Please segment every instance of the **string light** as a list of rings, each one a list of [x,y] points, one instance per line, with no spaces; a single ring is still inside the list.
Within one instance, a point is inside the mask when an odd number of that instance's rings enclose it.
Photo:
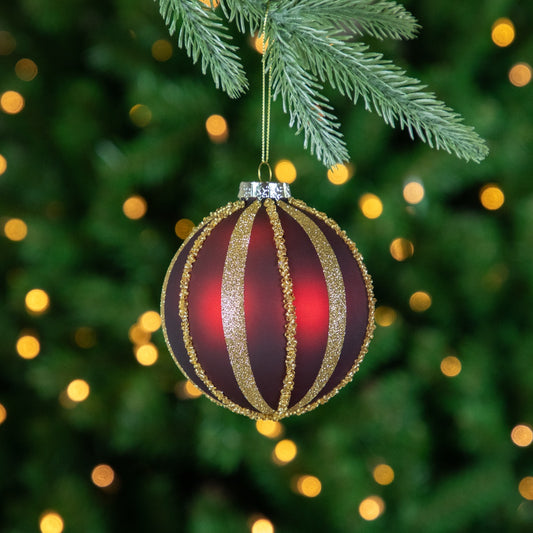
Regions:
[[[375,219],[380,217],[383,211],[383,205],[379,197],[371,193],[367,193],[362,196],[359,200],[359,205],[362,212],[365,217],[371,219]]]
[[[173,54],[173,50],[172,45],[167,39],[161,39],[154,42],[151,48],[151,52],[154,59],[160,62],[164,62],[169,60]]]
[[[385,507],[384,501],[381,497],[373,495],[366,498],[360,503],[359,508],[359,513],[362,518],[367,521],[372,521],[376,519],[384,513]]]
[[[49,309],[50,303],[50,299],[48,295],[45,290],[39,289],[32,289],[26,294],[25,299],[25,304],[26,308],[29,313],[37,315],[41,314],[45,312]]]
[[[386,306],[378,306],[375,311],[375,320],[378,325],[384,327],[388,327],[392,325],[396,321],[397,317],[397,312],[393,308]]]
[[[432,303],[431,296],[427,292],[423,291],[417,291],[411,295],[409,302],[411,309],[416,312],[423,312],[429,309]]]
[[[216,114],[209,116],[205,123],[205,127],[209,137],[212,142],[218,143],[222,143],[227,140],[229,135],[229,131],[226,119],[223,116]]]
[[[497,46],[502,47],[507,47],[514,41],[515,37],[515,29],[514,25],[510,19],[506,18],[499,18],[493,23],[492,28],[491,36],[492,40]]]
[[[4,233],[7,238],[12,241],[16,242],[24,240],[27,236],[28,230],[26,223],[22,220],[17,218],[12,218],[7,221],[4,226]]]
[[[37,76],[38,72],[38,68],[36,64],[33,60],[26,58],[21,58],[15,65],[15,72],[18,78],[22,80],[28,82],[33,80]]]
[[[496,210],[502,207],[504,203],[505,199],[503,191],[495,184],[485,184],[481,189],[479,195],[481,203],[485,209],[490,210]]]
[[[17,341],[16,346],[16,350],[18,354],[21,358],[29,360],[33,359],[39,355],[40,351],[40,343],[37,337],[31,334],[21,335]]]
[[[394,480],[395,475],[394,470],[389,465],[385,464],[379,464],[374,468],[373,473],[373,477],[376,482],[377,483],[384,486],[391,484]]]
[[[147,311],[140,316],[139,320],[139,324],[141,328],[148,332],[153,333],[157,331],[161,326],[162,321],[161,320],[161,316],[155,311]]]
[[[251,533],[274,533],[274,527],[271,521],[265,518],[261,518],[254,520],[251,526]]]
[[[89,397],[90,391],[90,386],[85,380],[81,379],[74,379],[68,386],[66,391],[68,398],[74,402],[79,403],[83,402]]]
[[[3,424],[7,417],[7,411],[3,404],[0,403],[0,425]]]
[[[6,31],[0,31],[0,55],[5,56],[9,55],[15,50],[16,46],[16,41],[12,35],[12,34]]]
[[[193,230],[195,226],[193,222],[188,219],[184,218],[177,221],[175,228],[175,233],[180,239],[185,240]]]
[[[352,164],[348,166],[343,164],[338,164],[328,169],[327,174],[328,179],[332,184],[337,185],[343,185],[353,176],[355,168]]]
[[[533,73],[532,69],[530,65],[524,62],[515,64],[510,70],[509,73],[509,79],[512,84],[517,87],[523,87],[529,84],[531,81]]]
[[[274,169],[274,173],[278,182],[290,184],[294,182],[297,177],[297,173],[296,169],[294,165],[290,160],[282,159],[276,163]]]
[[[274,439],[280,436],[283,432],[283,427],[281,423],[277,421],[267,420],[257,420],[255,424],[257,430],[260,434],[269,438]]]
[[[533,477],[529,476],[522,479],[519,484],[519,491],[521,496],[528,500],[533,500]]]
[[[4,174],[6,172],[7,168],[7,162],[6,158],[2,155],[0,153],[0,176]]]
[[[527,425],[523,424],[519,424],[512,429],[511,434],[511,439],[513,443],[517,446],[522,447],[526,447],[530,445],[533,441],[533,431],[531,427]]]
[[[440,369],[443,374],[448,377],[455,377],[461,373],[462,369],[462,364],[460,360],[455,356],[450,355],[443,358],[440,364]]]
[[[109,465],[105,464],[99,464],[92,469],[91,475],[91,479],[94,484],[95,485],[100,488],[105,488],[111,486],[115,478],[115,473],[113,469]]]
[[[149,107],[143,104],[136,104],[130,109],[129,113],[130,119],[134,125],[143,128],[149,125],[152,119],[152,112]]]
[[[413,256],[414,252],[414,246],[412,242],[407,239],[403,238],[395,238],[391,243],[389,249],[392,257],[397,261],[402,262]]]
[[[62,533],[64,526],[64,522],[61,516],[57,512],[53,511],[46,511],[42,516],[40,520],[40,527],[41,533]]]
[[[298,478],[296,482],[296,488],[299,493],[306,497],[313,498],[320,494],[322,489],[322,485],[320,481],[317,477],[310,475],[303,475]]]
[[[80,327],[75,331],[74,338],[76,344],[80,347],[86,349],[93,348],[96,344],[96,335],[95,331],[91,328],[87,327]]]
[[[126,217],[133,220],[137,220],[141,218],[146,214],[147,210],[147,202],[142,196],[138,195],[134,195],[125,200],[122,207],[124,213]]]
[[[25,105],[24,99],[22,95],[16,91],[9,90],[3,93],[0,98],[0,106],[3,111],[7,114],[17,114],[22,111]]]
[[[404,186],[403,191],[403,196],[406,202],[413,205],[420,203],[423,199],[425,195],[424,187],[420,181],[411,181]]]
[[[273,453],[273,459],[276,464],[283,465],[293,461],[297,454],[297,446],[293,441],[288,439],[284,439],[276,444]]]
[[[135,347],[134,352],[136,358],[139,363],[143,366],[150,366],[156,363],[158,356],[158,351],[155,345],[151,343],[147,343],[137,347]]]

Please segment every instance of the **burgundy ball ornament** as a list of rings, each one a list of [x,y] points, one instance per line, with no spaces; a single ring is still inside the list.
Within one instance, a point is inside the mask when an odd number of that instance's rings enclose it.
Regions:
[[[239,201],[228,204],[206,217],[184,242],[170,264],[164,283],[161,303],[164,335],[170,352],[182,372],[213,402],[254,419],[278,419],[307,412],[326,402],[352,379],[367,351],[374,329],[374,300],[371,280],[355,245],[332,219],[291,197],[289,185],[269,182],[242,182],[239,193]]]

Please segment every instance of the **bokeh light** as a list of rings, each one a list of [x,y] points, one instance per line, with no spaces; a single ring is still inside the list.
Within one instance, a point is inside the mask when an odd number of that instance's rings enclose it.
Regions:
[[[79,403],[85,401],[89,397],[90,391],[90,386],[85,380],[81,379],[76,379],[69,383],[66,391],[69,399],[75,402]]]
[[[519,424],[514,427],[511,432],[511,439],[513,443],[517,446],[522,447],[526,447],[530,445],[533,441],[533,431],[531,427],[527,425],[523,424]]]
[[[26,334],[19,337],[16,344],[16,350],[19,356],[24,359],[33,359],[39,355],[41,346],[39,340],[35,335],[31,334]]]
[[[146,214],[147,210],[147,202],[142,196],[138,195],[134,195],[125,200],[122,207],[124,213],[126,217],[133,220],[137,220],[141,218]]]
[[[25,304],[27,311],[31,313],[36,315],[41,314],[45,312],[49,309],[50,304],[50,300],[49,296],[45,290],[39,289],[32,289],[26,294],[25,299]]]
[[[338,164],[328,169],[327,174],[328,179],[332,184],[336,185],[340,185],[344,184],[353,176],[354,170],[353,165]]]
[[[521,62],[516,64],[510,69],[509,74],[509,79],[512,84],[517,87],[523,87],[529,84],[531,81],[533,73],[531,66],[529,64]]]
[[[3,424],[7,417],[7,411],[3,404],[0,403],[0,425]]]
[[[5,157],[1,154],[0,155],[0,176],[4,174],[6,172],[7,168],[7,161]]]
[[[178,398],[186,400],[195,399],[201,397],[203,394],[201,390],[189,380],[185,381],[181,381],[177,383],[175,388],[175,392]]]
[[[223,116],[216,114],[209,116],[205,123],[205,127],[209,137],[213,142],[218,143],[222,143],[227,140],[229,135],[229,131],[226,119]]]
[[[265,50],[268,45],[268,40],[265,47],[264,36],[265,35],[261,34],[254,37],[253,36],[252,45],[253,47],[258,53],[263,54]]]
[[[161,317],[158,312],[154,311],[147,311],[140,316],[139,320],[139,324],[141,328],[148,332],[153,333],[157,331],[161,326],[162,322]]]
[[[403,196],[406,202],[413,205],[420,203],[423,199],[425,195],[424,187],[421,182],[417,181],[411,181],[404,186],[403,191]]]
[[[359,513],[362,518],[367,521],[372,521],[376,519],[384,513],[385,507],[384,501],[381,497],[373,495],[366,498],[360,503],[359,508]]]
[[[38,68],[36,64],[33,60],[26,58],[21,58],[15,65],[15,72],[18,78],[24,81],[31,81],[37,76],[38,72]]]
[[[503,191],[495,184],[485,184],[481,189],[479,195],[481,203],[485,209],[490,210],[496,210],[502,207],[504,203],[505,199]]]
[[[40,527],[41,533],[62,533],[64,528],[64,522],[61,516],[57,512],[53,511],[46,511],[41,517],[39,525]]]
[[[431,307],[432,302],[432,298],[427,292],[423,291],[417,291],[411,295],[409,301],[409,305],[413,311],[418,312],[423,312],[427,310]]]
[[[4,233],[7,238],[12,241],[18,242],[23,240],[27,237],[28,229],[26,224],[23,220],[16,218],[12,218],[7,221],[4,226]]]
[[[129,113],[130,119],[134,125],[138,127],[143,128],[149,125],[152,119],[152,113],[151,109],[147,106],[143,104],[136,104],[130,109]]]
[[[150,366],[155,364],[158,358],[158,351],[155,345],[151,343],[147,343],[140,346],[136,347],[134,351],[137,361],[143,366]]]
[[[113,482],[115,478],[115,473],[112,467],[106,464],[100,464],[93,468],[91,475],[91,479],[94,484],[95,485],[100,488],[105,488],[110,486]]]
[[[375,311],[375,320],[378,325],[384,327],[388,327],[392,325],[396,321],[397,317],[397,312],[393,308],[386,306],[378,306]]]
[[[491,36],[492,40],[497,46],[502,47],[507,47],[514,41],[515,37],[515,30],[514,25],[510,19],[506,18],[499,18],[493,23],[492,28]]]
[[[200,2],[209,7],[214,8],[218,7],[219,3],[220,3],[219,0],[200,0]]]
[[[277,421],[267,420],[257,420],[255,424],[257,431],[262,435],[274,439],[280,436],[283,432],[283,427],[281,423]]]
[[[462,369],[462,364],[460,360],[455,356],[451,355],[443,358],[440,364],[440,369],[443,374],[448,377],[455,377],[461,373]]]
[[[144,329],[138,324],[134,324],[129,328],[128,336],[131,342],[136,345],[146,344],[150,341],[151,335],[149,332]]]
[[[367,193],[360,197],[359,202],[359,206],[362,212],[365,217],[371,219],[375,219],[382,215],[383,209],[383,205],[379,197],[371,193]]]
[[[297,173],[296,168],[292,162],[286,159],[282,159],[276,163],[274,170],[275,177],[279,182],[284,183],[290,184],[294,182],[297,177]]]
[[[528,500],[533,500],[533,477],[529,476],[522,479],[519,484],[519,491],[521,496]]]
[[[151,52],[154,59],[160,62],[164,62],[169,60],[173,54],[173,49],[172,44],[167,39],[161,39],[154,42],[151,48]]]
[[[277,443],[274,449],[273,454],[273,459],[275,463],[281,465],[286,464],[292,461],[296,457],[297,453],[297,446],[293,441],[288,439],[284,439]]]
[[[7,114],[17,114],[22,111],[25,105],[24,99],[22,95],[16,91],[9,90],[3,93],[0,98],[0,108]]]
[[[322,489],[322,485],[320,481],[317,477],[310,475],[303,475],[298,478],[296,484],[297,491],[301,494],[312,499],[320,494]]]
[[[180,239],[185,240],[190,234],[195,227],[194,223],[190,220],[186,218],[181,218],[175,225],[175,233]]]
[[[387,485],[391,484],[394,480],[395,475],[393,468],[386,464],[378,464],[373,470],[373,477],[376,482],[381,485]]]
[[[6,56],[11,54],[15,50],[16,46],[16,41],[12,34],[6,31],[0,31],[0,56]]]
[[[391,243],[389,248],[391,256],[396,260],[400,262],[404,261],[413,256],[414,252],[414,246],[412,242],[407,239],[403,238],[395,238]]]
[[[75,342],[78,346],[82,348],[87,349],[91,348],[95,346],[97,341],[96,334],[93,328],[88,327],[84,327],[86,326],[77,328],[74,334],[74,338]]]
[[[274,527],[271,521],[265,518],[261,518],[254,520],[251,526],[251,533],[274,533]]]

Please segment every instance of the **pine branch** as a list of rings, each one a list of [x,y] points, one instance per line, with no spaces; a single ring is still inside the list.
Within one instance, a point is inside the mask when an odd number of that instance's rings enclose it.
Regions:
[[[245,92],[248,87],[248,83],[239,58],[236,54],[237,47],[228,43],[232,38],[213,9],[206,6],[197,0],[160,0],[160,12],[169,28],[170,35],[174,34],[179,20],[182,20],[178,41],[178,46],[185,49],[195,64],[201,57],[201,67],[203,75],[210,69],[216,87],[221,88],[232,98],[236,98]]]
[[[257,35],[261,30],[261,26],[263,22],[268,2],[267,0],[221,0],[220,3],[225,14],[230,22],[235,21],[239,30],[243,33],[249,32],[252,35]]]

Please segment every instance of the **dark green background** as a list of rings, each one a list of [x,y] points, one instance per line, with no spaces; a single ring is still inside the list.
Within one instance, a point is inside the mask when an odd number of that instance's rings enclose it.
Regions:
[[[339,188],[328,183],[325,169],[304,151],[277,103],[273,107],[272,158],[290,158],[299,170],[292,194],[333,217],[357,243],[372,275],[379,304],[394,307],[400,317],[390,328],[378,327],[372,346],[355,381],[326,405],[307,415],[284,421],[285,436],[296,442],[300,453],[287,467],[274,466],[270,458],[275,442],[258,434],[252,421],[219,408],[206,400],[179,400],[173,390],[182,377],[166,351],[160,330],[153,337],[161,353],[154,367],[140,367],[133,355],[128,329],[146,309],[158,309],[160,289],[168,263],[181,242],[174,234],[174,223],[183,216],[197,222],[217,207],[235,199],[240,180],[254,179],[259,158],[260,58],[238,35],[252,90],[238,102],[226,98],[175,45],[172,60],[161,64],[151,57],[152,42],[169,36],[154,2],[147,0],[22,0],[1,3],[0,29],[12,33],[18,46],[10,55],[0,57],[0,92],[17,89],[27,101],[20,115],[0,114],[0,150],[9,166],[0,179],[0,218],[20,217],[29,225],[28,238],[17,243],[0,236],[0,401],[7,410],[7,419],[0,427],[0,531],[7,533],[37,532],[41,512],[54,508],[64,519],[66,532],[236,533],[249,531],[248,520],[257,513],[267,516],[279,533],[414,532],[524,532],[533,530],[533,505],[518,494],[518,481],[533,474],[533,449],[513,446],[509,432],[518,423],[533,424],[533,123],[533,83],[518,89],[508,82],[509,67],[522,60],[533,64],[533,3],[517,0],[405,1],[423,26],[419,39],[411,42],[377,42],[371,44],[420,79],[471,123],[490,145],[491,156],[481,164],[467,164],[386,127],[377,116],[332,95],[357,172],[350,182]],[[493,21],[508,15],[516,24],[517,38],[509,48],[498,49],[489,38]],[[84,378],[92,385],[90,399],[68,410],[58,398],[72,379]],[[31,362],[18,357],[14,347],[21,330],[37,330],[43,348]],[[203,122],[213,112],[226,116],[231,131],[227,144],[210,143]],[[29,316],[24,307],[25,292],[37,286],[48,291],[51,310],[39,317]],[[507,199],[497,212],[483,210],[477,194],[486,182],[498,182]],[[292,477],[311,473],[322,480],[322,493],[313,500],[291,490]],[[114,468],[119,479],[109,491],[96,488],[90,481],[91,468],[104,461]],[[371,493],[383,497],[386,512],[374,522],[365,522],[358,514],[358,504]],[[142,194],[148,202],[148,214],[138,222],[126,219],[121,203],[131,194]],[[364,192],[377,193],[385,206],[377,221],[363,218],[357,201]],[[412,176],[424,181],[425,201],[407,211],[402,186]],[[402,264],[391,258],[388,244],[398,235],[414,241],[415,255]],[[24,56],[36,61],[40,74],[30,83],[16,78],[13,65]],[[381,461],[392,465],[397,476],[391,486],[381,487],[372,478],[372,468]],[[410,311],[408,297],[419,289],[431,293],[433,306],[423,314]],[[442,358],[454,352],[464,366],[458,378],[445,378],[438,367]],[[130,122],[129,109],[140,102],[153,110],[149,126],[140,129]],[[94,328],[97,344],[84,350],[73,341],[77,327]]]

